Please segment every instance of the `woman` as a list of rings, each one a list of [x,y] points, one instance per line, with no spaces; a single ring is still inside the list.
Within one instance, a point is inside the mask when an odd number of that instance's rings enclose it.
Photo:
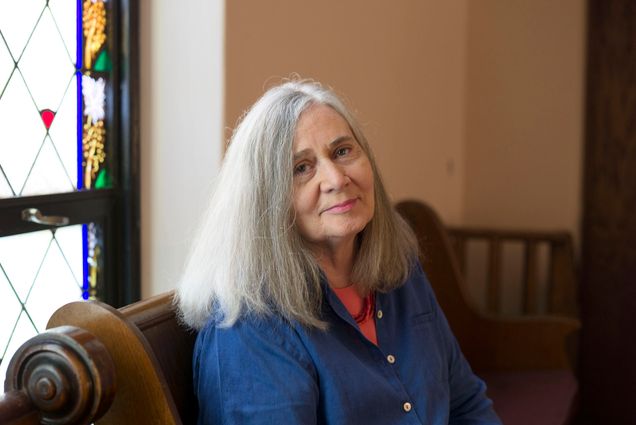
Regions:
[[[407,225],[394,213],[382,184],[371,150],[355,119],[333,93],[314,82],[288,82],[269,90],[246,114],[234,132],[199,237],[195,243],[178,292],[178,304],[184,321],[199,331],[193,360],[195,392],[199,400],[199,424],[499,424],[482,383],[471,371],[450,330],[417,259],[416,240]]]

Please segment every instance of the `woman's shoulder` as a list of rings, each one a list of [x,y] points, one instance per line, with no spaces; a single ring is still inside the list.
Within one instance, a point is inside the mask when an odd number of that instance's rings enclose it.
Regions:
[[[401,286],[387,294],[387,301],[395,303],[401,306],[400,310],[430,314],[435,312],[436,301],[434,292],[419,259],[415,259],[412,263],[409,275]]]
[[[407,278],[403,283],[402,288],[407,288],[411,290],[421,291],[427,293],[432,294],[433,290],[426,274],[419,259],[416,258],[412,261],[409,274]]]
[[[233,324],[228,326],[224,325],[217,318],[211,317],[203,328],[199,331],[195,348],[195,359],[200,356],[208,357],[210,354],[214,356],[222,356],[227,355],[248,357],[259,352],[273,352],[284,351],[295,357],[297,361],[308,362],[309,357],[304,349],[304,345],[297,325],[274,313],[264,314],[248,313],[240,316]]]

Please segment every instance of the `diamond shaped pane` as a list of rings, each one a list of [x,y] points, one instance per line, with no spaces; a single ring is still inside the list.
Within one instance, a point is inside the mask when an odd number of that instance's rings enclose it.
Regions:
[[[68,264],[71,271],[78,286],[81,286],[83,273],[82,232],[82,226],[76,225],[78,226],[69,226],[58,229],[55,233],[55,243],[57,243],[63,255],[65,260]]]
[[[49,108],[56,111],[75,72],[74,62],[69,56],[49,9],[46,8],[18,64],[27,85],[35,101],[38,110]]]
[[[21,305],[17,297],[11,287],[9,282],[0,269],[0,352],[0,357],[7,346],[15,324],[21,311]]]
[[[0,3],[0,29],[14,58],[17,60],[22,52],[46,4],[46,0],[11,1],[3,0]]]
[[[12,324],[13,334],[6,348],[2,357],[2,362],[0,365],[0,381],[4,382],[4,378],[6,377],[6,371],[10,360],[17,349],[26,341],[37,334],[36,328],[34,327],[27,314],[23,311],[22,311],[17,322],[17,324],[14,329]]]
[[[21,300],[24,302],[34,282],[47,250],[52,241],[52,233],[48,230],[41,231],[10,236],[0,238],[0,262],[8,279],[13,285]]]
[[[77,188],[78,170],[78,164],[77,117],[77,77],[74,76],[54,119],[49,132],[50,137],[58,152],[67,174],[71,177],[74,188]]]
[[[57,244],[52,244],[42,264],[42,267],[27,301],[26,308],[33,320],[39,332],[44,331],[50,317],[58,308],[67,303],[73,301],[77,301],[82,299],[82,291],[62,254],[61,250]]]
[[[9,360],[17,348],[29,338],[44,330],[52,313],[66,303],[83,299],[81,285],[83,273],[83,240],[82,225],[75,225],[58,229],[54,232],[47,230],[25,234],[0,238],[0,322],[0,358],[4,352],[4,359],[0,365],[0,376],[4,377]],[[18,296],[26,306],[23,311]]]
[[[76,31],[77,9],[77,1],[61,0],[49,0],[49,7],[51,11],[67,50],[72,61],[74,61],[76,57]]]
[[[8,81],[10,75],[14,67],[14,62],[10,55],[8,50],[4,42],[0,38],[0,94],[1,94]]]
[[[69,192],[73,191],[74,186],[70,176],[68,175],[59,155],[49,137],[47,136],[20,195],[25,196],[37,195],[49,193]]]
[[[0,101],[0,164],[16,194],[22,187],[39,149],[43,142],[46,130],[29,94],[22,78],[19,72],[14,72]]]
[[[0,199],[14,196],[14,194],[6,178],[2,172],[0,170]]]

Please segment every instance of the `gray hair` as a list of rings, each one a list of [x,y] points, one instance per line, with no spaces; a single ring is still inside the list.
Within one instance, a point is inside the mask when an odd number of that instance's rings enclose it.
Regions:
[[[296,126],[303,111],[313,104],[324,104],[334,109],[347,121],[357,141],[370,160],[374,178],[374,216],[358,236],[358,247],[351,279],[365,291],[389,291],[401,285],[408,275],[413,261],[417,254],[416,241],[411,230],[393,209],[384,188],[368,143],[354,117],[334,93],[316,82],[291,81],[269,89],[244,116],[234,131],[206,212],[177,290],[176,300],[182,320],[191,327],[200,330],[213,315],[220,326],[231,326],[244,314],[279,314],[286,319],[310,327],[326,328],[319,314],[322,301],[321,272],[315,259],[294,225],[292,147]]]

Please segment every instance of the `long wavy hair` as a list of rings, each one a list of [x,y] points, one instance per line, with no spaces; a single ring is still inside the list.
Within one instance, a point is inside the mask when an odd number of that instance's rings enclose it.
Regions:
[[[176,300],[182,320],[191,327],[199,330],[213,316],[219,326],[232,326],[243,314],[278,314],[290,321],[295,321],[305,326],[325,329],[326,325],[319,315],[322,301],[321,275],[317,262],[295,227],[293,203],[293,171],[292,146],[297,124],[302,113],[311,105],[324,104],[334,109],[347,121],[357,141],[369,159],[373,170],[375,203],[373,218],[359,234],[352,279],[364,291],[387,292],[401,285],[408,275],[417,253],[415,237],[409,227],[393,209],[384,188],[371,149],[355,118],[332,91],[315,82],[307,81],[291,81],[269,89],[244,116],[234,131],[206,211],[177,289]]]

